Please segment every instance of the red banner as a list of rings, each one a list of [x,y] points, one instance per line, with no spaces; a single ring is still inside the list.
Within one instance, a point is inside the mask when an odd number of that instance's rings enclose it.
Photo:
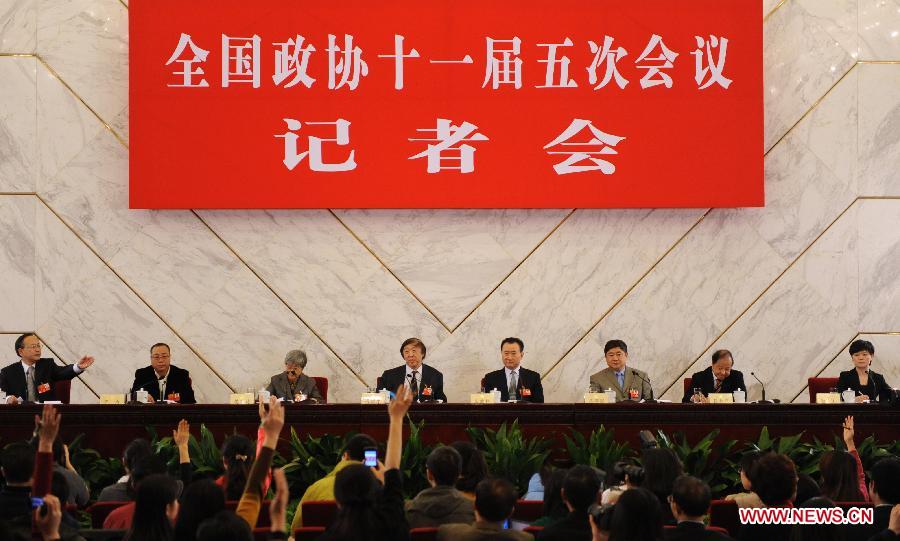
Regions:
[[[296,0],[134,0],[130,1],[130,208],[475,208],[706,207],[763,206],[763,131],[762,18],[757,0],[576,0],[496,2],[467,0],[303,2]]]

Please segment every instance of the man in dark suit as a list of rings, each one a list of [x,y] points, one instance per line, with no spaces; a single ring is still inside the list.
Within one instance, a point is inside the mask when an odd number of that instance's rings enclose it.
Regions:
[[[504,339],[501,343],[501,350],[502,360],[505,368],[485,374],[483,380],[484,391],[489,392],[494,389],[500,390],[502,401],[516,400],[527,402],[540,403],[544,402],[543,390],[539,373],[520,367],[524,353],[524,343],[520,338],[510,337]]]
[[[848,532],[845,536],[848,541],[867,540],[889,528],[890,517],[892,509],[895,505],[900,504],[900,457],[890,456],[880,460],[871,467],[871,480],[868,486],[868,492],[874,505],[873,514],[873,523],[869,525],[862,525],[846,526]]]
[[[709,509],[711,498],[711,491],[708,485],[698,478],[686,475],[681,475],[674,481],[672,494],[669,501],[672,513],[677,521],[677,526],[673,529],[666,529],[665,534],[666,541],[728,541],[732,538],[717,532],[706,530],[703,518]]]
[[[439,527],[436,536],[437,541],[531,541],[533,538],[531,534],[525,532],[503,528],[505,521],[512,515],[517,498],[516,490],[508,480],[500,478],[487,478],[478,483],[475,492],[475,522],[471,524],[444,524]]]
[[[379,389],[384,388],[394,393],[401,385],[408,385],[413,393],[414,401],[425,402],[440,400],[447,403],[443,388],[443,374],[432,367],[422,364],[427,352],[426,346],[419,338],[409,338],[403,342],[400,349],[405,365],[384,371],[377,384]]]
[[[183,404],[196,404],[189,371],[171,365],[170,347],[164,343],[156,343],[151,348],[151,366],[136,370],[132,391],[143,389],[147,391],[151,403],[163,400],[168,400]]]
[[[712,356],[712,364],[704,370],[693,374],[689,388],[685,391],[682,402],[686,403],[691,402],[703,403],[707,402],[709,393],[731,393],[739,389],[747,392],[742,373],[732,369],[734,364],[733,355],[729,350],[722,349],[714,352]],[[695,396],[694,389],[701,389],[701,394]]]
[[[566,517],[546,527],[536,535],[537,541],[592,541],[592,532],[588,516],[588,509],[592,504],[597,503],[602,481],[597,471],[587,465],[576,465],[567,472],[563,481],[561,493],[563,501],[569,511]]]
[[[53,383],[63,380],[70,380],[76,377],[93,364],[95,358],[88,356],[82,357],[75,365],[57,366],[52,358],[41,358],[41,346],[40,341],[34,333],[25,333],[17,338],[15,345],[15,350],[20,359],[0,370],[0,389],[7,393],[7,403],[57,401],[54,390]]]

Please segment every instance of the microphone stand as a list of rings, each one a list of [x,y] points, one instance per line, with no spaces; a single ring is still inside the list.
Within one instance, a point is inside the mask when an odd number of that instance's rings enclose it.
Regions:
[[[654,398],[654,394],[652,384],[649,380],[649,377],[645,378],[638,372],[632,369],[632,373],[640,379],[645,382],[650,386],[650,399],[644,399],[644,403],[660,403]]]
[[[757,377],[753,371],[749,372],[756,380],[756,381],[760,383],[762,390],[762,399],[752,403],[759,404],[775,404],[775,401],[766,399],[766,395],[765,384]]]

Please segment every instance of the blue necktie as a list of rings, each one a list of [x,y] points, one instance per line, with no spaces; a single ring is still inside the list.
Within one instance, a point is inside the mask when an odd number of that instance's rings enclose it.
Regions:
[[[616,372],[616,377],[620,387],[624,390],[624,372]]]

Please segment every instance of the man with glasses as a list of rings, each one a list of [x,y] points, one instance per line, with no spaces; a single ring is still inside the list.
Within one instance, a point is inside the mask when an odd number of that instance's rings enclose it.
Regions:
[[[189,371],[171,365],[171,355],[169,346],[164,343],[156,343],[150,349],[151,366],[136,370],[132,391],[146,390],[149,395],[148,399],[152,404],[161,400],[183,404],[196,404]]]
[[[39,338],[33,333],[25,333],[15,340],[15,350],[20,359],[0,370],[0,389],[7,394],[6,403],[37,402],[56,401],[53,383],[63,380],[72,380],[93,364],[95,358],[88,356],[82,357],[75,365],[57,366],[52,358],[41,358],[42,349]]]

